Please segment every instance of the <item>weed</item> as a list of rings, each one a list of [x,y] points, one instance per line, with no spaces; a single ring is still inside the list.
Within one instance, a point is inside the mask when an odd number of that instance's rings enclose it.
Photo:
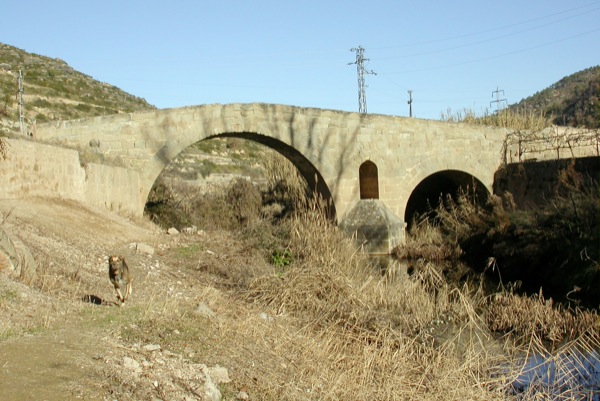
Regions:
[[[226,194],[226,201],[233,213],[239,225],[244,226],[253,220],[258,219],[262,203],[262,198],[260,192],[256,186],[249,181],[244,179],[238,178],[231,183]]]
[[[4,291],[0,293],[0,307],[1,307],[6,303],[13,303],[17,300],[18,296],[17,292],[14,290],[4,290]]]
[[[277,268],[283,268],[291,264],[293,260],[292,254],[288,250],[284,250],[277,249],[272,252],[271,263]]]
[[[191,244],[186,244],[183,246],[176,248],[176,253],[179,257],[187,259],[196,258],[200,253],[205,251],[205,247],[201,244],[197,243],[193,243]]]

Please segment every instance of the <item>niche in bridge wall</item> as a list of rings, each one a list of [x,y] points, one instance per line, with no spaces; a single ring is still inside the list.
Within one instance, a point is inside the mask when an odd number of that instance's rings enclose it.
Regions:
[[[379,199],[378,176],[378,171],[377,166],[373,162],[369,161],[365,161],[359,168],[360,199]]]

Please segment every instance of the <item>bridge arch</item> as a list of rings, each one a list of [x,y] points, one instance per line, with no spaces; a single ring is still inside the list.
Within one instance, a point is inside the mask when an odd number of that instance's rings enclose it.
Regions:
[[[476,201],[484,205],[490,194],[483,182],[470,173],[458,170],[443,170],[429,175],[422,180],[413,190],[407,202],[404,219],[409,229],[413,221],[414,217],[425,213],[438,206],[443,196],[449,195],[455,200],[461,191],[474,194]]]
[[[316,167],[300,152],[293,147],[276,138],[252,132],[225,132],[214,135],[211,135],[196,142],[190,143],[187,147],[183,148],[176,154],[165,157],[165,152],[158,152],[150,164],[152,167],[149,172],[147,178],[151,183],[144,198],[144,203],[146,203],[151,189],[161,173],[167,165],[170,162],[188,147],[198,142],[219,138],[235,138],[252,141],[265,146],[277,152],[289,160],[297,169],[306,182],[311,191],[322,199],[326,200],[325,209],[328,218],[335,222],[336,216],[336,210],[331,191],[322,175]]]

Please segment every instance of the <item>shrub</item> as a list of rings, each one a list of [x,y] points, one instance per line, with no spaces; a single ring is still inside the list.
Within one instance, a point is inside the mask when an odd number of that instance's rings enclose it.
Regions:
[[[477,271],[505,285],[511,282],[520,282],[519,291],[535,295],[543,287],[545,295],[561,302],[569,302],[574,306],[597,308],[600,303],[600,232],[598,183],[590,178],[584,178],[572,165],[561,171],[555,197],[533,211],[514,210],[510,194],[503,199],[492,195],[485,206],[481,206],[466,194],[460,194],[456,200],[448,197],[418,223],[410,233],[405,245],[395,249],[393,253],[398,259],[423,258],[434,261],[460,258]]]
[[[267,172],[267,188],[264,192],[263,201],[265,205],[280,205],[281,209],[276,217],[281,218],[291,215],[294,211],[305,210],[308,206],[311,196],[311,192],[306,182],[292,163],[283,156],[277,153],[272,153],[264,160],[265,168]]]
[[[485,319],[491,331],[508,334],[519,343],[526,344],[534,338],[538,338],[554,346],[590,334],[598,339],[600,335],[600,328],[597,324],[598,314],[594,311],[586,311],[579,309],[569,309],[555,303],[550,299],[545,299],[541,291],[529,297],[525,296],[520,296],[510,292],[504,292],[493,295],[490,299],[489,304],[485,311]]]
[[[260,191],[249,181],[239,178],[231,182],[226,194],[226,200],[232,210],[232,211],[240,226],[244,226],[253,220],[258,218],[262,204],[262,199]]]
[[[49,108],[53,105],[46,99],[45,99],[38,97],[31,102],[31,106],[41,108]]]

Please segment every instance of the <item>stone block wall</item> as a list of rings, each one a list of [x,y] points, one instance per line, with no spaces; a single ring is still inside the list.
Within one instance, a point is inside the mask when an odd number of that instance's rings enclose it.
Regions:
[[[0,161],[0,196],[4,198],[17,198],[27,196],[39,196],[62,197],[67,199],[84,200],[85,184],[85,170],[80,166],[78,151],[32,142],[27,140],[7,139],[9,145],[7,158]]]
[[[130,216],[140,216],[143,212],[145,199],[141,195],[138,171],[120,167],[97,164],[89,164],[84,167],[80,164],[79,153],[75,150],[18,139],[6,139],[9,145],[7,158],[0,161],[0,198],[19,198],[33,196],[68,199],[103,207]]]

